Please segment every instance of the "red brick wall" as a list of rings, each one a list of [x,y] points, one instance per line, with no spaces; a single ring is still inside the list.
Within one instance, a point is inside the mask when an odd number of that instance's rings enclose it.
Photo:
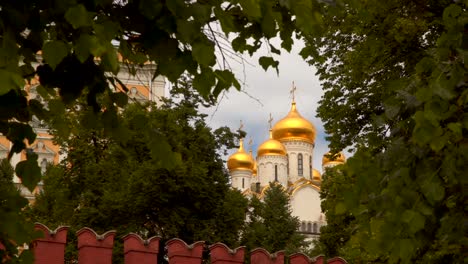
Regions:
[[[233,250],[221,243],[217,243],[212,245],[205,245],[205,242],[201,241],[188,245],[182,240],[176,238],[170,240],[166,243],[167,255],[170,264],[201,264],[203,259],[203,254],[204,250],[208,250],[211,264],[243,264],[247,253],[245,247],[240,247]],[[78,260],[80,264],[112,264],[112,251],[116,231],[109,231],[101,235],[88,228],[83,228],[77,232],[78,242]],[[41,224],[36,224],[36,229],[44,233],[43,238],[35,240],[32,247],[35,257],[35,264],[55,264],[64,263],[64,254],[68,227],[60,227],[53,231]],[[135,234],[131,233],[123,237],[124,247],[124,258],[125,264],[157,264],[160,247],[160,239],[157,237],[153,237],[146,240]],[[334,258],[327,261],[321,256],[312,259],[300,253],[293,254],[289,256],[285,256],[284,250],[272,254],[262,248],[258,248],[251,251],[249,255],[251,264],[283,264],[289,259],[289,264],[345,264],[347,262],[341,258]]]

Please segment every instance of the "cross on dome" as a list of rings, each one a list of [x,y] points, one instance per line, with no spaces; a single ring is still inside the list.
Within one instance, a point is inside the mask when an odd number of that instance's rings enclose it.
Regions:
[[[292,101],[294,104],[295,100],[295,93],[297,89],[297,87],[295,85],[294,80],[292,83],[292,87],[290,91],[290,93],[292,96]]]
[[[240,125],[238,130],[242,130],[242,129],[244,126],[243,122],[244,121],[240,120]]]
[[[269,125],[269,129],[272,129],[272,124],[273,120],[272,115],[270,112],[268,121]]]

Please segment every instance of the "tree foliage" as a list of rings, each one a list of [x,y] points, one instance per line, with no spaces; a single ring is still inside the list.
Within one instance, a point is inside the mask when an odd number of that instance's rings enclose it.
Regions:
[[[37,198],[30,215],[36,220],[51,226],[67,224],[77,229],[87,226],[100,232],[116,228],[121,235],[130,232],[137,232],[146,236],[158,235],[165,239],[177,237],[190,243],[197,240],[220,241],[232,246],[239,246],[239,233],[244,223],[247,200],[238,192],[229,189],[227,173],[218,150],[223,148],[223,144],[234,144],[233,134],[226,127],[213,132],[204,121],[205,116],[197,111],[200,98],[195,91],[186,92],[188,83],[182,82],[171,91],[175,93],[187,93],[175,95],[159,108],[154,105],[143,107],[137,104],[128,105],[122,113],[121,123],[127,138],[125,142],[114,140],[106,135],[100,124],[93,128],[84,128],[78,125],[78,133],[67,140],[68,153],[66,159],[59,165],[50,167],[44,179],[44,190]],[[176,161],[170,168],[160,166],[161,162],[170,162],[161,158],[161,154],[154,153],[154,144],[160,144],[157,149],[167,148],[177,154]],[[86,117],[86,113],[82,113],[77,119]],[[161,137],[166,138],[164,142],[156,141]],[[72,114],[73,120],[78,117]]]
[[[23,197],[17,189],[13,182],[14,168],[12,167],[7,159],[0,159],[0,215],[2,216],[0,219],[0,243],[4,248],[6,250],[0,250],[0,259],[4,260],[17,258],[18,261],[32,262],[32,252],[26,252],[18,257],[18,246],[28,242],[37,237],[32,231],[33,229],[33,224],[25,219],[23,212],[18,212],[17,208],[24,208],[28,203],[27,199]],[[17,237],[16,241],[9,240],[10,237]]]
[[[465,3],[449,1],[354,1],[343,4],[324,6],[324,33],[322,38],[309,37],[306,50],[301,54],[314,59],[326,92],[319,106],[319,116],[324,120],[326,129],[330,135],[331,146],[335,151],[351,146],[356,147],[356,153],[342,169],[342,174],[323,186],[327,199],[322,203],[328,219],[340,214],[338,221],[341,230],[352,230],[349,240],[343,247],[337,242],[337,248],[357,250],[350,261],[359,262],[375,261],[395,263],[461,263],[466,261],[464,252],[468,242],[466,238],[467,229],[463,219],[467,197],[462,187],[466,186],[468,122],[467,116],[468,96],[466,66],[467,50],[466,25],[468,18]],[[356,218],[351,223],[345,220],[348,215]],[[335,229],[337,235],[342,237],[339,230]],[[349,184],[342,184],[344,178]],[[339,197],[330,193],[340,193]]]
[[[264,248],[271,252],[276,252],[280,250],[285,250],[289,253],[298,252],[305,249],[306,246],[305,237],[297,232],[300,222],[298,218],[291,215],[291,211],[289,201],[289,196],[284,190],[282,186],[274,183],[270,183],[269,188],[265,193],[263,200],[259,200],[256,196],[252,197],[249,203],[249,211],[247,215],[247,224],[245,230],[242,235],[242,244],[251,250],[258,247]]]
[[[84,95],[81,105],[89,111],[88,122],[102,122],[107,135],[112,136],[114,140],[126,140],[122,125],[118,120],[118,108],[124,106],[126,87],[115,77],[121,66],[126,66],[133,75],[141,65],[149,62],[157,64],[154,76],[162,75],[174,83],[182,75],[188,73],[194,77],[193,86],[205,100],[213,102],[220,93],[232,87],[240,89],[240,85],[228,65],[228,58],[243,53],[253,54],[263,45],[267,45],[274,54],[280,54],[280,47],[275,47],[269,40],[279,35],[281,39],[281,48],[291,51],[293,33],[302,27],[307,32],[315,32],[320,21],[320,14],[314,10],[314,2],[309,0],[291,1],[267,1],[241,0],[237,1],[133,0],[125,1],[101,0],[54,1],[34,0],[6,0],[0,2],[0,133],[8,138],[13,144],[8,158],[22,151],[35,140],[36,135],[29,123],[34,116],[44,121],[61,137],[66,139],[75,132],[64,117]],[[35,155],[27,155],[27,160],[19,162],[15,172],[32,192],[40,179],[40,172]],[[173,167],[177,154],[169,151],[168,144],[163,137],[151,146],[153,155],[160,153],[161,166]],[[39,100],[29,98],[26,91],[32,79],[38,77],[37,93],[48,103],[46,108]],[[278,62],[270,56],[262,56],[258,63],[265,69],[278,67]]]

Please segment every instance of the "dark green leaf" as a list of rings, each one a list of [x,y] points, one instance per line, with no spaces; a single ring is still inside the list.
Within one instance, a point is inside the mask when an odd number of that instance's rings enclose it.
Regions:
[[[18,163],[15,169],[16,175],[22,180],[22,184],[28,188],[32,193],[41,178],[41,171],[38,165],[38,160],[37,162],[38,156],[34,152],[28,151],[26,155],[27,159]]]
[[[80,27],[87,26],[91,26],[92,24],[92,20],[90,14],[82,4],[79,4],[75,6],[70,8],[69,8],[65,15],[65,19],[76,29]]]

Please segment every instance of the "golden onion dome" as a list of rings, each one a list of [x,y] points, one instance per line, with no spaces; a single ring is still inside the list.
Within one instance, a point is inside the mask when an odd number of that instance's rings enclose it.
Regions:
[[[312,180],[316,181],[320,181],[321,180],[321,176],[320,172],[316,169],[313,169],[312,176]]]
[[[253,157],[252,150],[250,150],[249,153],[252,159],[253,161],[254,159],[254,165],[252,171],[252,176],[256,176],[257,174],[257,163]]]
[[[243,146],[243,139],[240,140],[240,145],[238,151],[230,156],[227,161],[227,165],[229,170],[231,171],[236,170],[248,170],[253,171],[254,161],[252,157],[252,156],[246,153]]]
[[[316,130],[312,123],[307,120],[300,115],[296,108],[296,104],[293,100],[291,109],[287,116],[282,119],[276,123],[272,130],[273,132],[273,138],[280,141],[292,139],[293,140],[303,140],[314,144],[316,134]]]
[[[272,130],[270,128],[270,135],[269,139],[260,145],[257,151],[257,155],[259,156],[272,155],[278,155],[285,156],[286,154],[286,149],[283,144],[279,141],[274,139],[273,138]]]
[[[346,159],[343,153],[344,152],[340,152],[334,155],[332,160],[330,157],[331,153],[329,152],[323,156],[322,162],[322,166],[328,164],[341,164],[345,163]]]

